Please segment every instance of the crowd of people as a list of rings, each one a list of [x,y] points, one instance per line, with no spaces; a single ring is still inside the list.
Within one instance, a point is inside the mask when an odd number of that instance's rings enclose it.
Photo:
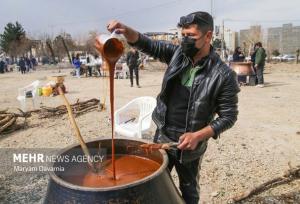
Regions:
[[[141,66],[145,66],[145,62],[146,60],[144,56],[137,50],[133,48],[131,48],[128,53],[124,54],[119,60],[117,63],[116,68],[116,74],[115,78],[120,78],[118,75],[120,74],[119,69],[121,69],[122,73],[122,78],[129,78],[130,80],[130,85],[132,88],[134,84],[133,81],[134,76],[135,74],[136,85],[138,88],[142,88],[141,87],[139,83],[139,70]],[[98,76],[106,76],[104,65],[101,56],[88,54],[85,61],[81,61],[80,58],[80,54],[76,54],[76,56],[72,56],[72,64],[75,70],[75,74],[73,75],[79,78],[85,73],[87,77]]]
[[[103,63],[102,62],[102,58],[97,55],[88,55],[85,59],[85,61],[81,61],[80,58],[80,54],[76,54],[76,56],[73,55],[72,58],[72,64],[75,70],[75,76],[78,78],[80,78],[82,74],[86,73],[86,76],[92,77],[94,75],[98,76],[102,76],[103,74],[102,67]]]
[[[36,65],[37,67],[37,62],[36,58],[32,57],[21,57],[14,61],[13,61],[9,58],[4,58],[0,59],[0,73],[10,72],[13,71],[14,68],[21,72],[21,74],[24,74],[30,71],[31,70],[35,70]]]
[[[23,74],[27,73],[31,70],[35,70],[35,66],[37,65],[37,62],[35,58],[21,57],[18,62],[19,68],[19,72],[20,70],[22,75]]]
[[[8,64],[4,59],[0,59],[0,73],[2,74],[9,71],[8,68]]]
[[[144,64],[143,55],[136,49],[132,47],[125,55],[121,57],[117,64],[116,69],[122,69],[122,78],[130,78],[130,87],[134,87],[134,79],[135,77],[136,87],[141,88],[139,81],[139,70]],[[78,53],[75,58],[73,55],[72,62],[75,69],[75,76],[79,78],[85,71],[86,75],[90,77],[94,75],[99,76],[105,75],[105,73],[101,56],[95,55],[88,55],[85,63],[80,61],[80,56]],[[264,87],[264,78],[263,73],[265,64],[266,52],[263,47],[261,42],[256,42],[250,54],[252,59],[248,60],[252,62],[254,74],[256,78],[255,81],[256,86],[261,88]],[[241,48],[238,45],[235,49],[230,62],[247,62],[246,57]],[[247,75],[239,75],[237,76],[239,84],[246,84]],[[119,78],[118,74],[120,70],[116,70],[116,77],[114,78]]]

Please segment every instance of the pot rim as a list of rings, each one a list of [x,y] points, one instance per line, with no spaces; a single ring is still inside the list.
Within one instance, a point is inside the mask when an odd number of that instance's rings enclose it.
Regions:
[[[66,181],[56,175],[54,171],[49,172],[50,176],[51,180],[52,179],[58,184],[70,189],[83,191],[102,192],[118,190],[125,189],[131,187],[132,187],[145,183],[162,174],[167,167],[168,163],[168,158],[167,154],[165,150],[160,149],[159,152],[161,153],[163,162],[162,163],[158,170],[157,170],[148,176],[145,177],[128,184],[119,185],[110,187],[86,187],[73,184]],[[133,138],[123,137],[116,137],[113,139],[118,140],[128,140],[141,142],[145,143],[149,143],[149,141],[144,139]],[[76,147],[80,145],[78,144],[74,144],[65,148],[56,154],[60,155],[71,149]],[[87,140],[86,143],[94,142],[102,140],[111,140],[111,137],[100,137],[102,138]]]

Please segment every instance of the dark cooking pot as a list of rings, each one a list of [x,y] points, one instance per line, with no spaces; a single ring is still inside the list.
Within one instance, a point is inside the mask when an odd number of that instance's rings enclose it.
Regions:
[[[56,172],[51,172],[46,197],[44,203],[59,203],[57,204],[66,203],[82,203],[105,204],[110,203],[114,204],[116,203],[120,204],[131,203],[152,204],[163,203],[165,204],[184,203],[171,177],[168,168],[167,170],[168,158],[166,152],[162,150],[152,152],[147,154],[143,151],[140,151],[135,148],[127,148],[130,147],[136,147],[141,144],[146,143],[142,140],[135,140],[126,138],[115,139],[115,150],[116,154],[128,154],[142,156],[155,161],[161,164],[158,170],[146,177],[128,184],[104,188],[85,187],[72,184],[63,180],[63,175],[66,171],[58,173]],[[86,143],[90,150],[99,146],[99,141],[101,144],[101,148],[105,148],[107,150],[107,154],[111,154],[111,139],[105,138],[104,139],[96,140]],[[74,150],[80,147],[76,145],[70,147],[63,151],[60,155],[67,155],[78,154],[77,150],[74,154]],[[59,165],[65,165],[64,168],[68,169],[68,165],[75,165],[68,163],[60,163],[56,162],[53,166],[56,167]]]
[[[254,75],[255,73],[252,66],[252,62],[230,62],[230,68],[234,70],[238,75]]]

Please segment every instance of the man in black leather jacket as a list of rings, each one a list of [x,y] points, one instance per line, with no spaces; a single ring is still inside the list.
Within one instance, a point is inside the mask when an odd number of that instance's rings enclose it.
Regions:
[[[220,133],[233,126],[237,118],[238,110],[237,110],[239,86],[238,85],[236,75],[225,63],[223,63],[210,44],[213,33],[213,20],[210,14],[203,12],[196,12],[180,18],[178,25],[181,29],[182,37],[181,45],[174,45],[170,43],[155,41],[150,39],[131,28],[115,20],[110,22],[107,27],[110,32],[115,31],[124,35],[129,44],[143,52],[168,64],[168,66],[163,79],[161,91],[157,98],[157,105],[153,113],[153,119],[157,126],[157,130],[153,140],[158,143],[173,142],[180,142],[175,150],[168,151],[169,163],[170,172],[174,165],[179,177],[180,189],[184,200],[188,203],[199,203],[199,171],[202,158],[207,146],[207,142],[210,137],[218,138]],[[214,117],[216,113],[219,117]]]
[[[129,68],[130,78],[131,87],[133,87],[133,71],[135,74],[136,80],[136,84],[138,88],[140,88],[139,81],[139,71],[140,59],[138,51],[136,49],[132,48],[127,54],[126,58],[126,62]]]

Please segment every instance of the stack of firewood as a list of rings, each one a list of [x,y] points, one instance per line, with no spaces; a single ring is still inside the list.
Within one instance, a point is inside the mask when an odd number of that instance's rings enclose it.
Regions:
[[[101,102],[97,99],[94,98],[89,100],[81,102],[77,101],[77,102],[71,105],[72,111],[75,117],[79,115],[90,111],[97,110],[102,111],[100,110],[104,109],[104,105],[100,103]],[[67,110],[65,105],[61,105],[54,108],[52,107],[48,107],[42,106],[41,109],[31,111],[38,114],[39,116],[39,118],[47,118],[64,115],[65,114],[67,113]]]
[[[26,118],[30,116],[30,113],[25,113],[20,110],[21,114],[8,112],[7,108],[6,110],[0,110],[0,134],[7,134],[20,129],[24,128],[26,125]]]
[[[26,127],[27,123],[26,122],[26,118],[31,117],[31,116],[36,114],[39,118],[45,118],[58,117],[68,113],[65,105],[59,105],[61,106],[53,107],[46,107],[44,106],[39,109],[33,110],[26,112],[24,112],[19,109],[20,113],[16,113],[8,112],[8,110],[0,110],[0,134],[7,134]],[[105,109],[105,105],[102,103],[100,103],[100,100],[94,98],[86,101],[81,102],[80,103],[78,99],[76,103],[75,103],[71,105],[72,111],[72,112],[75,117],[88,112],[96,110],[100,111],[104,109]]]

